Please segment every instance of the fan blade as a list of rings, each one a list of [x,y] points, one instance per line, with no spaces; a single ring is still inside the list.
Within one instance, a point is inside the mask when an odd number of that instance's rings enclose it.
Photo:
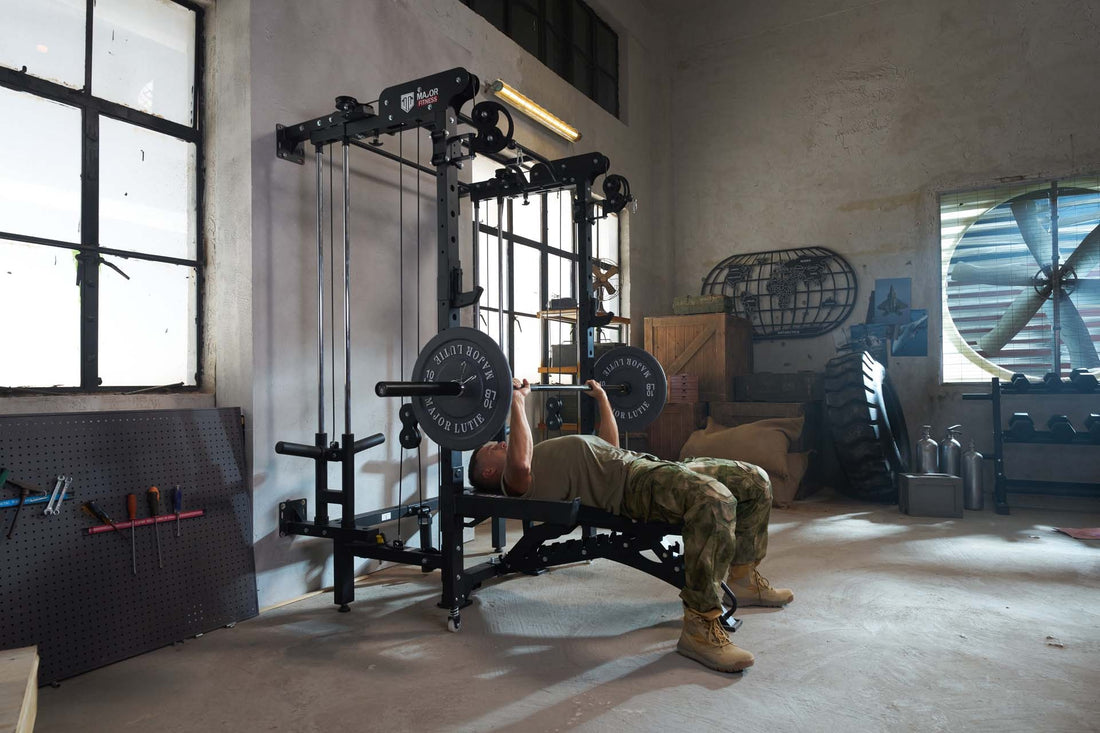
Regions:
[[[608,282],[603,284],[605,288],[608,295],[613,295],[617,292],[615,287]]]
[[[983,284],[1009,286],[1029,286],[1033,284],[1033,276],[1027,273],[1018,265],[995,265],[979,266],[964,262],[958,262],[950,269],[950,278],[953,283],[964,284]]]
[[[619,266],[615,265],[612,265],[606,269],[605,274],[606,278],[610,278],[614,276],[619,273]]]
[[[1014,300],[992,329],[978,340],[977,344],[981,353],[988,356],[996,354],[1027,324],[1044,303],[1048,296],[1033,289],[1029,289],[1020,293]]]
[[[1071,268],[1076,272],[1078,277],[1084,279],[1100,264],[1100,225],[1091,231],[1082,241],[1070,256],[1065,260],[1065,267]]]
[[[1025,243],[1034,258],[1039,265],[1049,264],[1051,259],[1050,236],[1040,222],[1041,213],[1037,201],[1033,199],[1023,199],[1012,203],[1010,207]]]
[[[1079,280],[1074,287],[1073,294],[1078,296],[1079,302],[1082,297],[1086,298],[1091,303],[1094,301],[1100,301],[1100,279],[1089,279],[1085,280]]]
[[[1090,333],[1080,313],[1067,294],[1063,293],[1058,301],[1061,330],[1061,340],[1068,350],[1070,363],[1073,368],[1093,368],[1100,367],[1100,359]]]

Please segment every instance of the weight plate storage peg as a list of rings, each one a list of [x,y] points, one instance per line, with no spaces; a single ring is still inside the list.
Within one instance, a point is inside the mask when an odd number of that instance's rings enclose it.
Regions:
[[[667,398],[667,381],[661,364],[650,353],[635,347],[625,346],[610,350],[599,358],[594,364],[594,378],[604,384],[625,386],[621,391],[608,392],[609,402],[620,430],[626,432],[642,430],[656,419],[663,409]]]
[[[459,395],[417,397],[412,400],[413,410],[424,432],[439,445],[455,450],[471,450],[490,440],[506,422],[511,403],[512,381],[506,357],[489,336],[474,329],[459,327],[444,330],[431,339],[418,356],[413,369],[413,379],[422,382],[456,382],[462,387]]]

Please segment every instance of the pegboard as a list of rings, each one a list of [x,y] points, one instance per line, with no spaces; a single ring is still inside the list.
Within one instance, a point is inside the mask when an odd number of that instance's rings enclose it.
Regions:
[[[252,505],[245,469],[241,412],[234,408],[0,416],[0,465],[9,468],[11,477],[51,490],[59,474],[72,476],[71,494],[55,517],[43,514],[44,503],[24,506],[12,538],[5,538],[16,509],[0,509],[0,649],[38,645],[40,657],[39,683],[52,682],[254,616],[258,613],[252,540]],[[182,511],[203,509],[203,516],[180,520],[178,537],[175,521],[158,523],[164,567],[159,569],[153,523],[136,527],[137,575],[133,575],[129,531],[87,532],[99,522],[80,510],[83,503],[92,499],[117,522],[127,522],[126,494],[138,495],[138,520],[150,516],[144,495],[151,485],[160,488],[162,513],[172,512],[172,489],[178,484],[183,492]],[[18,495],[5,489],[2,499]]]

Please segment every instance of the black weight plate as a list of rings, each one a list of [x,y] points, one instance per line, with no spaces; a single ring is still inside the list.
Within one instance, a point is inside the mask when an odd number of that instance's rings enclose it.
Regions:
[[[603,384],[616,385],[621,384],[629,386],[626,393],[610,389],[606,391],[620,431],[640,431],[657,419],[664,407],[667,397],[667,384],[664,372],[658,361],[646,351],[635,347],[625,346],[608,351],[595,362],[594,371],[595,379]]]
[[[418,356],[413,371],[413,381],[456,381],[464,385],[463,395],[415,398],[412,402],[414,412],[424,432],[439,445],[454,450],[471,450],[492,439],[506,422],[511,403],[512,379],[506,358],[494,341],[484,333],[470,328],[459,327],[444,330],[431,339]]]

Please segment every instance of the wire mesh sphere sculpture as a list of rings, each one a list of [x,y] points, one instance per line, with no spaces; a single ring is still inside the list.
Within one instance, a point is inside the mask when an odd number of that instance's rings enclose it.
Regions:
[[[746,319],[752,324],[755,339],[803,338],[821,335],[841,325],[853,311],[857,288],[854,270],[841,256],[822,246],[732,255],[715,266],[705,278],[701,293],[727,295],[731,300],[730,313]]]

